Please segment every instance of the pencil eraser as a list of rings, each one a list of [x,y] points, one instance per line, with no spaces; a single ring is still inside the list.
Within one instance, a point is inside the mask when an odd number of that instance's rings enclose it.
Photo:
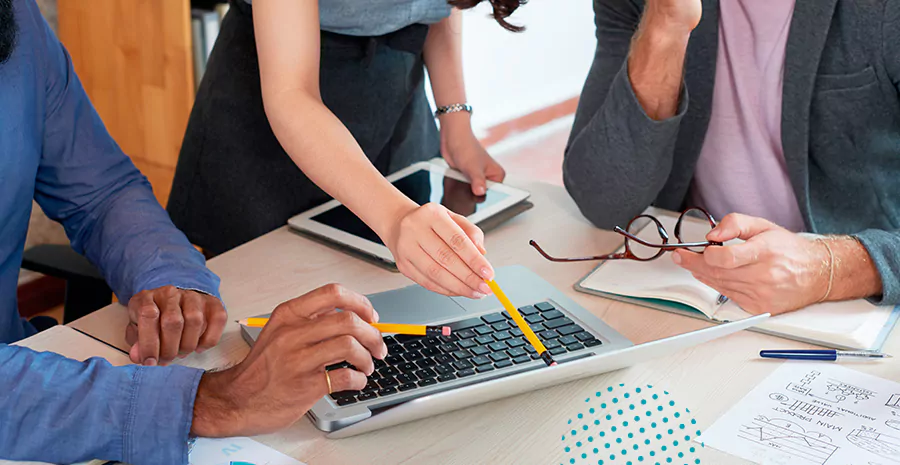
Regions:
[[[557,366],[557,362],[554,362],[549,365],[549,366],[554,367],[552,366]]]
[[[442,327],[442,334],[443,336],[447,336],[451,335],[451,328],[446,326]]]

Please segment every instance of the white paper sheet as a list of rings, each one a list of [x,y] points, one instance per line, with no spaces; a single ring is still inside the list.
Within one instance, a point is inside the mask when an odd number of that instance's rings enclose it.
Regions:
[[[803,362],[787,361],[718,420],[700,437],[706,445],[760,464],[787,465],[877,465],[900,464],[900,384],[827,362]]]
[[[190,465],[306,465],[294,459],[251,439],[239,437],[240,438],[212,439],[198,439],[190,456]]]

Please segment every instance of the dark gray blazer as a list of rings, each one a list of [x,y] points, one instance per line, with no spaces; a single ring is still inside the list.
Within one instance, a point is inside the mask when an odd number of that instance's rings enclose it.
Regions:
[[[797,0],[787,44],[783,92],[782,139],[789,176],[808,231],[827,234],[854,234],[867,248],[882,277],[884,292],[881,304],[900,304],[900,90],[900,0]],[[643,8],[643,0],[594,0],[598,42],[596,54],[582,94],[563,166],[565,185],[585,216],[601,228],[623,225],[650,205],[676,210],[683,208],[710,118],[718,41],[718,1],[703,0],[703,16],[688,45],[684,84],[677,116],[660,122],[648,118],[636,98],[627,75],[627,54]]]

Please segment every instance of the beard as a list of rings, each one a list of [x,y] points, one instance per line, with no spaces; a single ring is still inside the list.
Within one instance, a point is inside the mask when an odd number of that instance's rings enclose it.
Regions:
[[[18,32],[12,2],[14,0],[0,0],[0,64],[6,62],[11,56],[15,47],[17,35]]]

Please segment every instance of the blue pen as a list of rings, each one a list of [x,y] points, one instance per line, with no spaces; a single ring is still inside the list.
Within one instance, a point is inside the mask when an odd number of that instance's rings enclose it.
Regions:
[[[847,351],[830,349],[832,350],[764,350],[760,351],[759,356],[763,358],[770,358],[796,360],[806,360],[835,361],[841,357],[868,358],[891,358],[892,356],[884,353],[873,351]]]

